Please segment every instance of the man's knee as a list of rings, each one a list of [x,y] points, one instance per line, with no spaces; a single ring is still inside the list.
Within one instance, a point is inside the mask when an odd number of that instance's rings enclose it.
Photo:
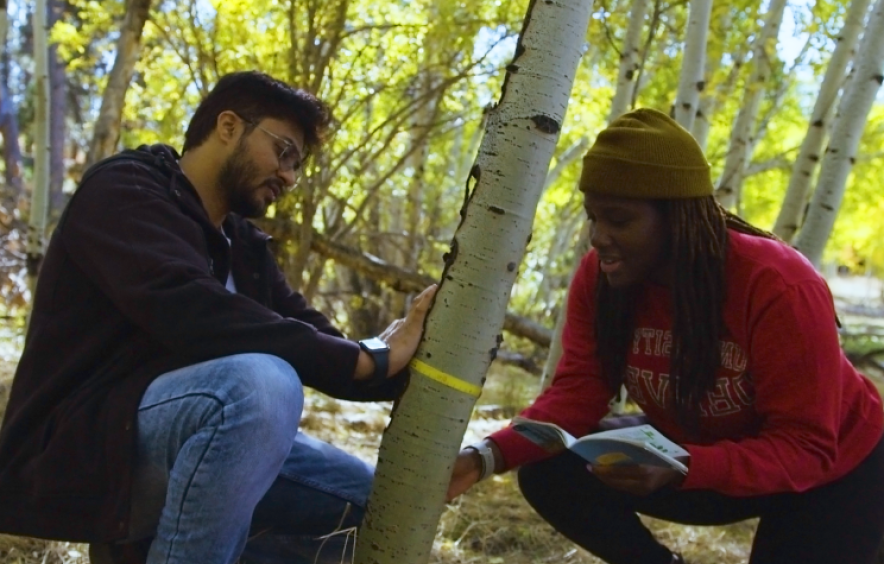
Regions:
[[[218,393],[226,396],[223,400],[231,418],[239,418],[243,424],[250,424],[260,427],[265,427],[267,432],[278,431],[285,439],[287,448],[291,446],[289,440],[293,440],[298,427],[303,407],[304,395],[302,384],[295,370],[284,360],[271,355],[253,353],[232,356],[225,359],[221,388]]]
[[[246,433],[250,428],[255,436],[260,436],[262,444],[267,445],[277,438],[283,455],[287,453],[296,434],[304,402],[303,387],[295,370],[285,361],[272,355],[249,353],[220,358],[177,370],[164,375],[151,384],[142,401],[139,423],[150,427],[151,420],[157,419],[160,425],[157,432],[167,432],[170,420],[179,422],[179,439],[184,439],[207,427],[237,428]]]
[[[257,353],[248,353],[221,358],[211,362],[216,363],[212,372],[212,392],[224,405],[251,404],[255,407],[272,409],[281,404],[300,412],[303,404],[303,389],[297,373],[287,362],[275,356]]]

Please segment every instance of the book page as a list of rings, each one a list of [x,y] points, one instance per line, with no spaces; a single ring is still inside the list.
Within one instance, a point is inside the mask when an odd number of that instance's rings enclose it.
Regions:
[[[512,421],[512,428],[518,433],[549,452],[558,452],[567,448],[575,442],[574,437],[557,425],[551,423],[532,420],[516,416]]]
[[[646,424],[637,426],[615,429],[589,435],[580,440],[592,438],[621,438],[644,443],[669,456],[674,458],[689,457],[689,453],[684,448],[667,438],[650,424]]]
[[[687,474],[687,467],[673,458],[660,452],[644,443],[622,438],[608,438],[592,435],[584,438],[572,446],[571,450],[594,465],[646,465],[672,468]]]

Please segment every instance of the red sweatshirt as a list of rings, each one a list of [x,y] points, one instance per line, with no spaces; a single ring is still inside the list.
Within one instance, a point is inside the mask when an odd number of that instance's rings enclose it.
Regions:
[[[689,471],[682,489],[710,489],[731,496],[747,496],[790,491],[799,492],[836,480],[857,466],[880,440],[884,426],[884,413],[877,389],[849,363],[839,345],[832,298],[826,283],[805,258],[783,243],[730,231],[726,273],[726,300],[723,312],[726,332],[721,341],[721,360],[716,387],[701,403],[701,438],[690,443],[686,434],[679,426],[668,394],[672,319],[670,289],[646,283],[637,301],[635,339],[628,356],[626,384],[630,396],[647,415],[651,423],[690,451]],[[558,424],[577,437],[593,430],[607,411],[608,400],[614,395],[600,375],[593,324],[593,298],[599,269],[596,251],[591,251],[583,260],[570,287],[563,341],[564,352],[552,385],[521,415]],[[507,469],[543,458],[545,453],[507,427],[491,436],[501,449]]]

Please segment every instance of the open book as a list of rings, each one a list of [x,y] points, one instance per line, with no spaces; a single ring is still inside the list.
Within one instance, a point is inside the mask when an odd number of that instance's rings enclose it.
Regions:
[[[676,458],[689,458],[689,453],[683,448],[670,440],[649,424],[616,429],[595,433],[576,439],[556,424],[533,420],[517,416],[512,421],[512,429],[549,452],[559,452],[567,448],[585,459],[594,465],[635,464],[669,467],[687,474],[687,467]]]

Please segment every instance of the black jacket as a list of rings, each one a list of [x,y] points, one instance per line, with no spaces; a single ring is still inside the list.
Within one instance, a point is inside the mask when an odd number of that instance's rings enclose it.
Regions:
[[[0,532],[87,542],[116,540],[127,536],[137,407],[149,382],[166,371],[235,353],[258,352],[276,355],[291,363],[304,384],[338,397],[353,399],[391,399],[398,393],[402,377],[372,390],[352,381],[359,350],[286,283],[267,246],[268,237],[250,223],[231,214],[223,225],[231,243],[211,224],[198,195],[179,168],[174,150],[158,144],[112,157],[88,171],[51,237],[39,279],[24,350],[15,376],[0,439]],[[230,268],[237,288],[236,295],[224,289]]]

